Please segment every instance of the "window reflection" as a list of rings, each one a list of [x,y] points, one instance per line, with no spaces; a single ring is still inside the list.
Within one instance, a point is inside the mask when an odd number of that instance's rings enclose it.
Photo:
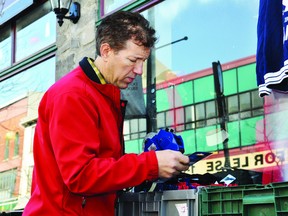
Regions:
[[[236,95],[232,96],[227,97],[228,105],[228,113],[235,113],[239,111],[238,106],[238,96]]]
[[[167,111],[166,114],[166,119],[165,117],[166,121],[166,126],[169,127],[173,127],[174,125],[174,110],[169,110],[171,111]]]
[[[131,121],[128,120],[124,121],[123,130],[123,134],[126,135],[130,133],[130,122]]]
[[[250,75],[255,72],[255,62],[250,62],[246,65],[237,66],[239,59],[255,55],[257,17],[259,0],[243,1],[227,1],[221,0],[217,1],[183,0],[180,5],[178,1],[163,1],[142,13],[151,23],[155,27],[158,38],[151,60],[153,66],[147,65],[148,70],[155,72],[156,81],[157,127],[161,128],[166,127],[175,128],[176,132],[184,130],[189,131],[189,136],[194,136],[197,144],[197,149],[204,149],[210,151],[219,150],[219,146],[212,146],[206,149],[205,142],[207,131],[219,127],[220,120],[217,115],[217,104],[215,100],[215,94],[213,78],[210,71],[213,62],[218,60],[222,63],[231,63],[232,68],[226,66],[224,78],[225,96],[229,117],[226,122],[229,126],[230,147],[235,148],[248,145],[258,145],[254,141],[255,133],[255,120],[251,120],[252,124],[242,124],[241,121],[249,123],[253,116],[258,115],[257,120],[263,118],[263,100],[258,98],[254,76]],[[146,74],[143,73],[143,86],[146,87]],[[233,63],[237,63],[234,68]]]
[[[159,39],[155,47],[156,82],[161,82],[198,71],[206,68],[210,68],[212,62],[218,59],[222,62],[227,62],[232,61],[255,54],[256,40],[256,34],[255,27],[257,23],[257,17],[259,0],[243,1],[242,2],[221,0],[217,1],[183,0],[180,5],[178,1],[164,1],[142,13],[154,26]],[[150,13],[151,9],[155,12]],[[155,14],[154,16],[149,14]]]
[[[251,107],[250,96],[250,92],[245,93],[241,94],[240,93],[239,99],[240,97],[240,111],[245,111],[250,109]]]
[[[247,111],[245,112],[241,112],[240,114],[240,118],[243,119],[251,117],[251,113],[252,115],[251,111]]]
[[[205,104],[203,103],[199,103],[201,104],[197,104],[195,107],[196,111],[196,121],[199,120],[201,120],[205,118]]]
[[[190,106],[185,107],[185,122],[189,123],[190,122],[194,122],[195,120],[195,115],[194,106],[192,105]]]
[[[251,93],[252,101],[252,108],[263,108],[264,99],[259,97],[258,95],[258,91],[254,91]]]
[[[157,116],[157,127],[160,128],[165,128],[165,112],[160,112],[162,113],[158,113]]]
[[[101,3],[102,4],[104,9],[102,10],[104,10],[102,15],[104,15],[113,11],[117,9],[123,8],[125,5],[135,2],[135,0],[106,0],[104,1],[102,0]]]
[[[184,122],[184,108],[180,108],[176,109],[176,124],[178,125],[179,124],[183,124]]]
[[[3,29],[1,29],[0,40],[0,70],[1,70],[10,66],[11,66],[12,62],[12,56],[11,52],[12,46],[10,32],[10,26],[8,26]]]
[[[140,119],[139,120],[139,131],[146,131],[146,119],[142,118]]]
[[[180,84],[175,86],[175,107],[179,107],[188,105],[192,103],[193,102],[192,89],[192,81],[183,83]]]
[[[45,61],[14,76],[10,78],[0,82],[0,107],[2,107],[13,101],[14,101],[27,95],[28,92],[43,92],[47,90],[55,81],[55,59],[54,57]]]
[[[16,61],[19,61],[40,50],[52,44],[56,41],[56,30],[55,32],[56,26],[55,15],[52,11],[46,15],[42,17],[34,22],[28,25],[22,19],[17,22],[16,45]]]
[[[216,116],[216,104],[214,100],[212,101],[206,102],[206,118],[212,118]]]
[[[138,119],[132,119],[130,122],[130,127],[131,133],[134,133],[139,131],[138,126],[139,126],[138,123]]]

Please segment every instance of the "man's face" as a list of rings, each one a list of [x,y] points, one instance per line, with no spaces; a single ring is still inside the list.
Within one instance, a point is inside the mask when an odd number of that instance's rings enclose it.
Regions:
[[[122,89],[127,88],[130,83],[134,80],[137,75],[142,75],[143,71],[143,65],[145,60],[149,57],[150,53],[150,49],[143,46],[140,46],[133,42],[133,40],[128,40],[126,44],[126,48],[117,52],[112,50],[107,60],[107,72],[105,76],[106,81]]]

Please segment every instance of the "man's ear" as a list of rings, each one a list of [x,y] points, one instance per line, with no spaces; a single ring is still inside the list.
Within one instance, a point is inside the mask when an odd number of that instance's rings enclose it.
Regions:
[[[109,57],[109,56],[112,51],[112,50],[109,44],[107,43],[103,43],[102,45],[101,43],[100,49],[100,53],[102,58],[105,59],[108,57]]]

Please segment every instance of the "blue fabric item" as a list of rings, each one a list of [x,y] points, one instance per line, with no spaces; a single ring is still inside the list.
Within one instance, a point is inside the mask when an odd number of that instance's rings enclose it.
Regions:
[[[288,92],[288,46],[286,30],[288,22],[288,6],[288,1],[286,0],[260,0],[259,9],[259,15],[257,27],[257,42],[256,65],[257,82],[259,90],[259,96],[262,97],[271,93],[273,89],[284,93]]]
[[[156,150],[164,150],[168,149],[182,152],[183,154],[184,152],[184,143],[182,137],[179,135],[177,135],[170,131],[166,129],[167,130],[160,129],[158,133],[151,138],[148,138],[145,140],[144,151]]]

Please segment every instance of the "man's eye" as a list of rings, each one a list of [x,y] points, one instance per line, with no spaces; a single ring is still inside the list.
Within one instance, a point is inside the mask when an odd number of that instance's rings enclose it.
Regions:
[[[136,63],[137,59],[130,59],[129,58],[130,62],[135,63]]]

